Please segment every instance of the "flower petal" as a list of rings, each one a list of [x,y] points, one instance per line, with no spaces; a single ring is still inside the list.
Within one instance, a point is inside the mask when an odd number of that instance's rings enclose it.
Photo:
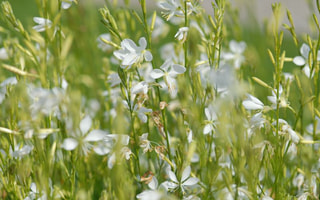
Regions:
[[[187,166],[184,170],[182,174],[181,181],[182,182],[184,182],[190,175],[191,171],[191,167],[189,166]]]
[[[127,55],[126,55],[122,61],[122,62],[121,64],[125,66],[127,66],[131,65],[135,63],[139,57],[139,55],[135,53],[131,53]]]
[[[192,186],[198,183],[199,181],[199,179],[197,178],[192,177],[188,179],[184,182],[183,181],[183,186]]]
[[[210,124],[208,124],[204,127],[203,134],[207,135],[206,134],[210,133],[213,129],[212,125]]]
[[[187,69],[183,66],[178,64],[174,64],[172,65],[172,69],[173,69],[175,73],[180,74],[184,73],[186,70]]]
[[[151,181],[148,185],[150,189],[155,190],[158,188],[158,183],[157,178],[156,178],[153,176]]]
[[[293,63],[299,66],[302,66],[306,64],[305,59],[301,56],[296,56],[295,58],[294,56]]]
[[[139,40],[139,42],[140,48],[145,49],[147,46],[147,42],[145,38],[146,37],[141,37]]]
[[[306,59],[308,59],[310,50],[310,47],[305,43],[303,43],[300,49],[300,52],[302,56]]]
[[[153,57],[151,53],[152,52],[146,51],[145,50],[144,56],[145,60],[149,62],[152,61]]]
[[[150,74],[151,78],[155,79],[162,78],[160,77],[164,76],[164,72],[162,70],[158,69],[154,69],[153,72],[152,70]]]
[[[88,132],[92,125],[92,118],[91,120],[90,116],[87,116],[83,118],[80,123],[80,128],[82,135],[86,134]]]
[[[106,131],[98,130],[93,130],[85,137],[84,141],[88,141],[93,142],[102,140],[107,134],[107,132]]]
[[[70,151],[75,149],[77,147],[78,143],[78,141],[72,138],[66,138],[65,140],[64,138],[63,144],[61,146],[63,149],[68,150]]]
[[[169,171],[168,174],[169,178],[174,182],[178,183],[178,181],[175,174],[171,171]]]
[[[242,41],[243,42],[239,42],[239,43],[234,40],[231,40],[229,44],[230,50],[235,53],[241,53],[245,50],[246,46],[246,43]]]

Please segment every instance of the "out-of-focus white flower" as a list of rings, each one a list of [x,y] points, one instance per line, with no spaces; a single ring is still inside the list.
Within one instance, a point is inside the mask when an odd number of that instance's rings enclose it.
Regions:
[[[166,19],[168,21],[174,16],[184,16],[184,14],[182,10],[181,9],[182,7],[180,3],[175,1],[176,0],[165,0],[167,1],[162,1],[158,3],[158,6],[166,11],[162,12],[163,15]]]
[[[170,170],[168,171],[168,175],[170,179],[170,181],[166,181],[163,183],[162,184],[166,189],[168,191],[173,191],[177,189],[180,187],[182,192],[185,193],[185,190],[188,190],[188,187],[192,187],[196,186],[199,181],[199,179],[198,178],[190,177],[191,171],[191,167],[189,166],[187,166],[182,173],[182,175],[180,180],[179,182],[175,174],[175,173]]]
[[[298,174],[293,180],[293,182],[292,182],[294,186],[298,187],[298,190],[300,190],[304,182],[304,175],[302,174]]]
[[[108,133],[105,131],[100,130],[96,129],[89,132],[90,129],[92,124],[92,120],[88,115],[81,120],[79,130],[74,135],[74,137],[65,138],[61,146],[64,149],[70,151],[74,150],[80,143],[81,144],[81,148],[86,156],[89,150],[92,146],[89,142],[97,142],[102,140],[106,137]]]
[[[39,113],[42,113],[48,116],[51,114],[59,118],[61,117],[60,108],[60,107],[62,103],[65,99],[66,98],[65,91],[64,89],[55,87],[55,88],[50,89],[38,88],[33,88],[31,85],[29,89],[28,88],[28,93],[32,103],[31,103],[30,107],[32,114],[33,118],[34,117],[38,116]]]
[[[240,68],[241,64],[245,61],[245,57],[243,55],[244,50],[245,52],[246,47],[246,43],[242,41],[241,42],[237,42],[233,40],[231,40],[229,44],[229,47],[231,52],[222,53],[221,58],[227,61],[231,61],[233,62],[233,66],[237,69]]]
[[[4,48],[0,48],[0,60],[7,60],[9,57],[7,52],[5,48],[3,47]]]
[[[209,133],[215,129],[215,125],[217,120],[217,116],[215,111],[214,110],[212,106],[208,106],[210,107],[205,108],[205,114],[207,119],[206,124],[203,130],[203,134],[205,134],[205,135]]]
[[[61,3],[61,8],[65,9],[69,9],[71,6],[74,1],[75,3],[75,0],[63,0]]]
[[[315,119],[315,120],[317,124],[316,128],[315,133],[318,134],[320,133],[320,118],[316,116]],[[306,127],[307,133],[308,131],[311,135],[314,131],[314,124],[312,123],[310,124]]]
[[[249,94],[247,94],[247,96],[248,98],[242,102],[242,105],[246,108],[244,109],[251,110],[262,110],[264,107],[264,105],[260,100],[253,96]]]
[[[128,160],[130,159],[132,153],[131,149],[130,149],[127,147],[123,147],[121,150],[121,152],[125,159]]]
[[[106,33],[104,34],[99,35],[97,39],[98,47],[100,49],[103,51],[107,51],[112,49],[112,46],[109,45],[102,41],[104,40],[111,41],[111,35],[108,33]]]
[[[147,94],[148,92],[148,83],[146,81],[142,81],[138,83],[131,88],[131,93],[134,94],[140,94],[138,93]]]
[[[136,196],[137,199],[146,200],[160,200],[163,196],[163,194],[159,191],[158,190],[158,180],[153,175],[152,179],[148,185],[150,189],[148,190],[146,190]]]
[[[145,133],[140,136],[139,137],[140,143],[140,147],[143,148],[143,152],[145,153],[149,151],[151,151],[151,144],[149,140],[148,139],[148,133]]]
[[[153,39],[157,39],[161,37],[161,38],[166,36],[167,35],[169,31],[169,27],[168,24],[167,24],[163,21],[161,17],[157,16],[156,15],[155,21],[154,28],[152,32],[152,37]],[[148,20],[151,25],[152,20],[152,16],[151,18],[148,19],[150,20]]]
[[[33,146],[29,145],[26,145],[22,146],[19,144],[17,145],[15,145],[14,149],[10,149],[10,155],[15,158],[21,158],[27,155],[33,150]]]
[[[269,96],[267,97],[270,102],[272,103],[271,107],[274,109],[278,108],[277,107],[277,91],[276,88],[273,92],[272,90],[272,96]],[[282,85],[280,85],[279,88],[279,99],[280,97],[279,106],[282,107],[287,107],[288,105],[288,104],[286,100],[282,95],[283,91]]]
[[[118,74],[119,73],[112,73],[108,76],[107,80],[109,84],[110,82],[111,86],[112,87],[113,87],[121,83],[121,80]]]
[[[299,136],[298,135],[285,120],[281,119],[279,119],[279,125],[280,129],[279,134],[284,135],[288,134],[290,138],[293,142],[297,144],[300,140]],[[276,122],[273,122],[272,125],[276,125]]]
[[[182,74],[186,71],[186,68],[184,66],[177,64],[172,64],[174,63],[170,60],[168,60],[159,68],[161,69],[154,69],[150,74],[151,77],[155,79],[160,79],[158,78],[164,77],[166,83],[168,87],[170,93],[172,97],[175,97],[177,93],[177,84],[175,78],[177,75]]]
[[[33,26],[33,29],[38,32],[42,32],[46,30],[47,29],[51,28],[52,24],[52,21],[51,20],[39,17],[34,17],[33,20],[34,22],[38,24],[39,25]]]
[[[142,106],[140,107],[139,108],[137,104],[134,104],[131,100],[131,109],[129,106],[127,101],[123,101],[124,106],[129,110],[130,110],[130,109],[134,111],[142,122],[145,123],[147,122],[147,118],[148,119],[146,114],[152,112],[152,109],[149,109]]]
[[[183,27],[179,28],[179,29],[177,33],[176,33],[174,37],[183,43],[187,38],[188,33],[189,29],[188,27]]]
[[[144,58],[147,62],[152,61],[153,57],[151,53],[147,50],[146,51],[147,44],[147,40],[143,37],[139,39],[139,45],[141,46],[137,46],[131,39],[124,39],[121,43],[121,49],[117,51],[114,52],[114,56],[120,60],[121,60],[121,67],[124,68],[130,67],[131,65],[139,63],[143,61]]]
[[[311,78],[312,76],[313,78],[313,72],[311,75],[310,67],[313,64],[308,63],[309,54],[310,52],[310,48],[307,44],[303,43],[300,49],[301,56],[297,56],[293,58],[293,63],[299,66],[304,66],[303,69],[302,69],[306,76]],[[318,50],[317,55],[317,61],[320,61],[320,50]]]
[[[17,83],[17,81],[16,77],[9,77],[0,84],[0,104],[2,103],[5,98],[7,91],[7,86],[12,85],[18,84]]]

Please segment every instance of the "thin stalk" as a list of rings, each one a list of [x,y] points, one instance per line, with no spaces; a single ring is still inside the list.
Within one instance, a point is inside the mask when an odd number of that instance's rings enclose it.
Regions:
[[[152,40],[151,33],[151,32],[148,26],[146,14],[146,5],[145,0],[139,0],[139,4],[140,3],[143,15],[143,19],[144,27],[146,35],[148,41],[147,48],[151,49],[152,47],[152,43],[151,38]],[[169,159],[172,160],[171,153],[170,145],[169,141],[169,137],[167,127],[166,117],[165,110],[164,108],[161,112],[163,122],[163,126],[166,138],[167,147],[168,155]],[[156,87],[157,97],[158,95],[159,104],[162,100],[161,95],[159,87]],[[156,69],[154,62],[154,60],[151,61],[152,67],[154,69]],[[158,83],[158,80],[155,81]]]

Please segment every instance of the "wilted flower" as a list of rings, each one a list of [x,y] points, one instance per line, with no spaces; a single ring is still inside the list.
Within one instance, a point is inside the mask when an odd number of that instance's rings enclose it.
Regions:
[[[139,137],[140,143],[140,147],[143,148],[143,152],[145,153],[149,151],[151,151],[151,144],[149,140],[148,139],[148,133],[145,133],[140,136]]]
[[[121,60],[121,67],[124,68],[130,67],[131,65],[139,63],[143,61],[144,58],[147,61],[152,61],[153,57],[151,53],[150,52],[146,50],[147,44],[147,40],[143,37],[139,39],[139,45],[141,46],[137,46],[131,39],[124,39],[121,43],[121,49],[117,51],[114,52],[114,56],[120,60]]]

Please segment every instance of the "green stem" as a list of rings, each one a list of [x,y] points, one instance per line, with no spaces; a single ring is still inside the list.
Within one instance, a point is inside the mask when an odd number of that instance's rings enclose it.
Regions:
[[[139,0],[143,14],[144,26],[148,42],[148,48],[151,49],[152,45],[151,37],[151,33],[148,26],[146,14],[146,7],[145,0]],[[163,123],[163,128],[165,133],[167,146],[168,156],[170,160],[172,160],[171,153],[170,145],[169,140],[169,135],[167,130],[167,126],[165,110],[164,108],[161,112]],[[158,95],[159,104],[162,100],[161,95],[159,87],[156,87],[157,97]],[[151,61],[152,67],[154,69],[156,69],[154,62],[154,60]],[[158,80],[155,81],[158,83]]]

